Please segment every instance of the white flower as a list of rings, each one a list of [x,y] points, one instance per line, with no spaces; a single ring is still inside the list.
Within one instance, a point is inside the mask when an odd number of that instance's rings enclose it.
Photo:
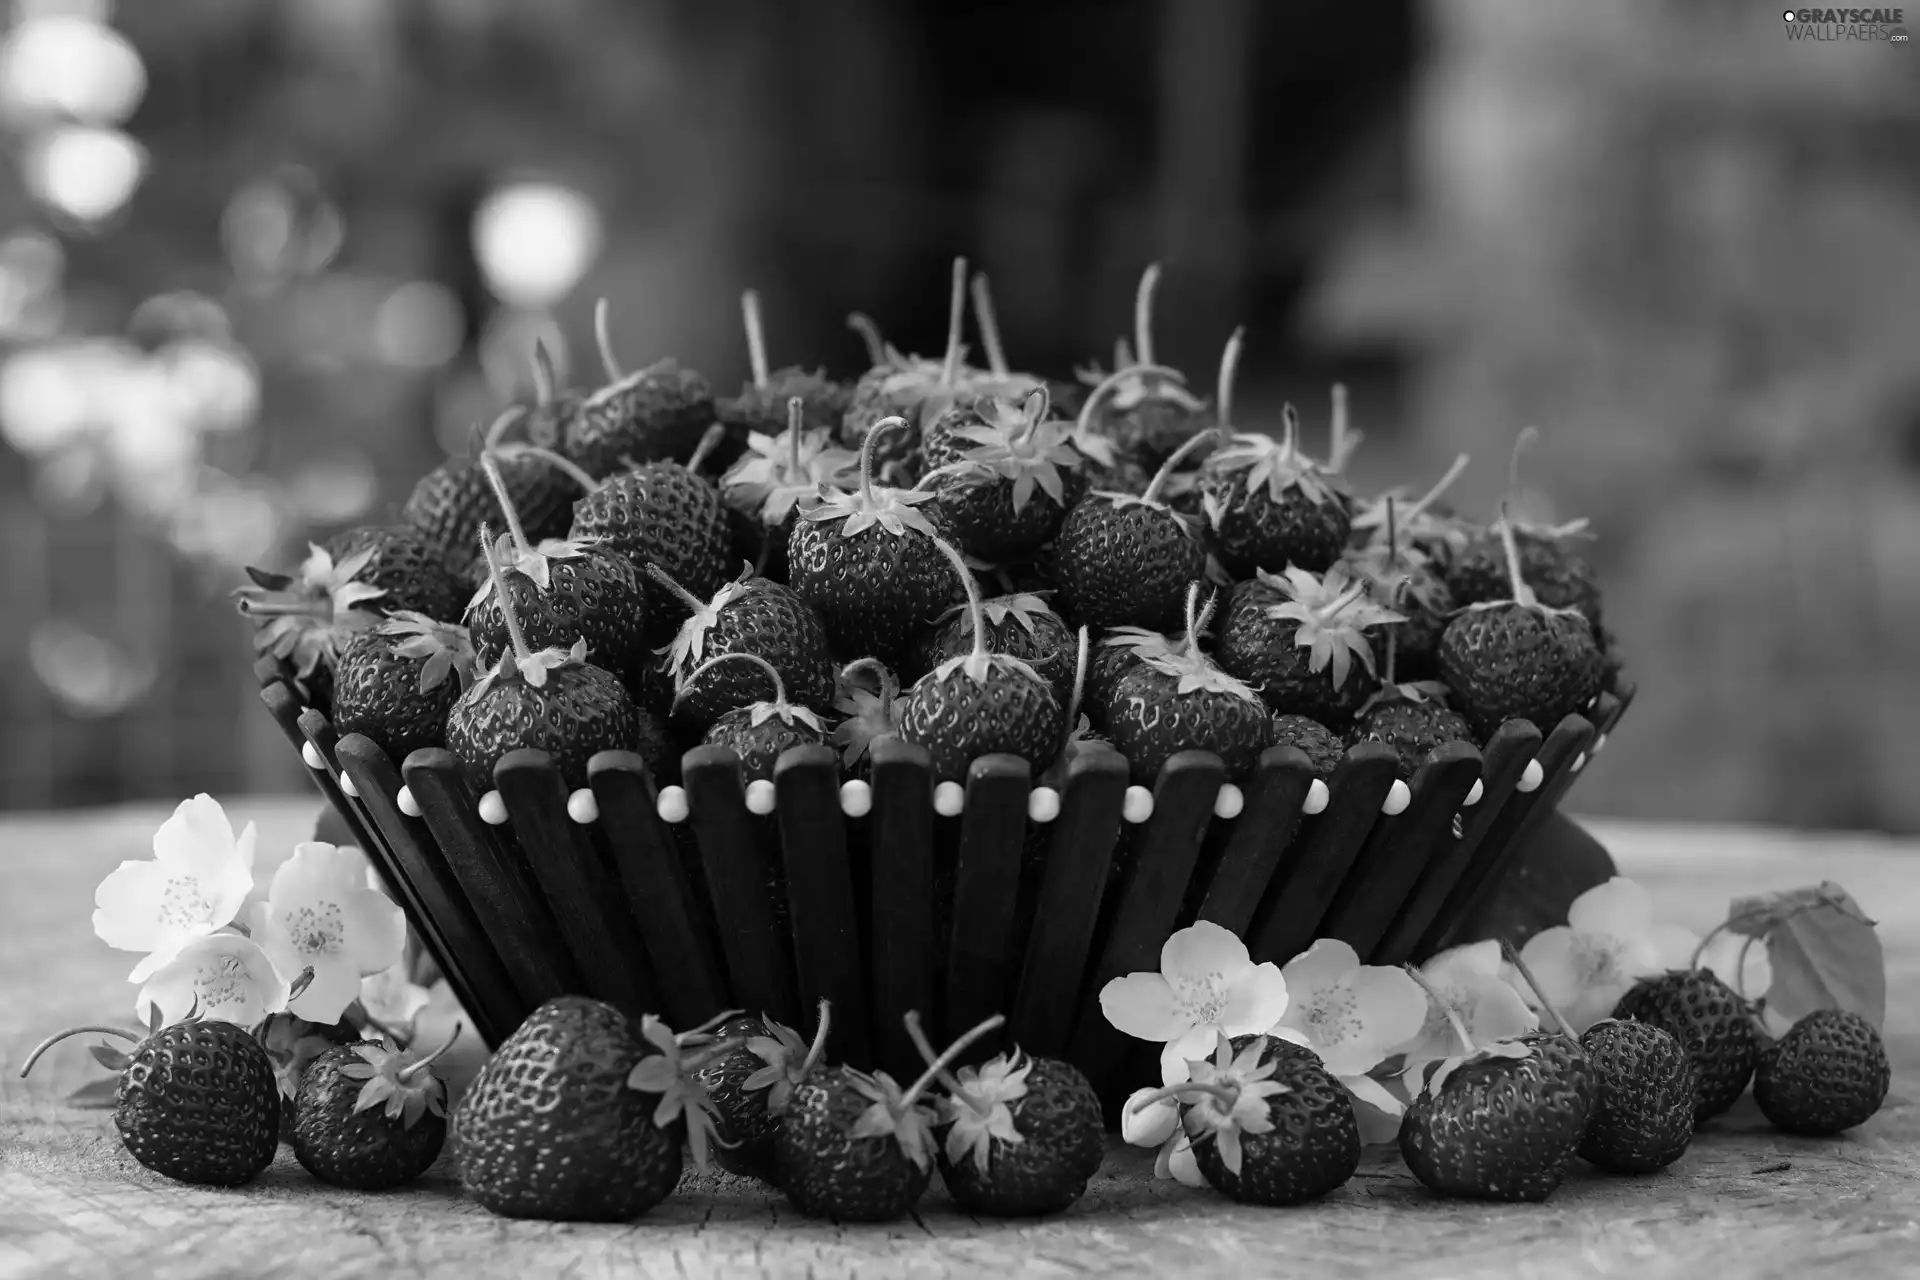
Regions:
[[[1329,1072],[1341,1081],[1357,1102],[1380,1113],[1370,1131],[1378,1131],[1390,1122],[1395,1131],[1405,1103],[1368,1074],[1420,1032],[1429,1005],[1424,993],[1405,972],[1395,967],[1362,965],[1352,946],[1335,939],[1321,939],[1281,969],[1291,1001],[1285,1013],[1267,1033],[1312,1048]]]
[[[1121,1032],[1140,1039],[1164,1043],[1161,1059],[1163,1083],[1179,1083],[1189,1079],[1189,1060],[1209,1057],[1220,1033],[1231,1037],[1262,1032],[1288,1010],[1288,985],[1273,963],[1253,964],[1245,944],[1232,932],[1212,922],[1202,921],[1174,933],[1162,948],[1160,973],[1138,972],[1108,982],[1099,995],[1103,1014]]]
[[[1610,1014],[1617,1001],[1638,979],[1686,965],[1699,939],[1685,928],[1655,923],[1650,896],[1640,885],[1622,877],[1615,877],[1581,894],[1570,906],[1567,925],[1550,928],[1528,940],[1520,956],[1542,988],[1541,993],[1566,1020],[1575,1035]]]
[[[142,982],[169,962],[184,944],[224,927],[235,918],[252,887],[256,829],[250,824],[236,837],[220,804],[204,793],[182,802],[153,835],[153,860],[123,862],[97,887],[93,927],[98,937],[116,949],[150,953],[129,974],[129,981]]]
[[[1159,1147],[1175,1134],[1179,1120],[1179,1103],[1161,1089],[1140,1089],[1131,1094],[1121,1113],[1121,1131],[1123,1139],[1132,1146]]]
[[[358,851],[320,843],[303,843],[274,875],[267,902],[256,908],[253,934],[283,975],[295,976],[307,968],[314,970],[310,985],[288,1006],[294,1014],[316,1023],[333,1024],[361,991],[361,979],[399,962],[405,945],[405,921],[400,907],[366,886],[364,862]]]
[[[1756,939],[1727,930],[1722,930],[1711,938],[1701,950],[1698,964],[1711,971],[1730,988],[1751,1001],[1763,997],[1772,985],[1772,971],[1767,942],[1763,939]]]
[[[235,933],[217,933],[194,938],[184,944],[146,980],[136,999],[136,1014],[142,1025],[150,1025],[151,1010],[158,1005],[164,1025],[181,1021],[191,1014],[204,1019],[230,1022],[250,1027],[287,1007],[290,986],[261,947],[249,938]]]
[[[1427,1063],[1458,1054],[1462,1048],[1448,1015],[1449,1008],[1465,1025],[1477,1045],[1512,1038],[1538,1028],[1539,1019],[1503,973],[1504,965],[1500,943],[1495,939],[1455,947],[1430,958],[1419,972],[1444,1004],[1428,999],[1425,1021],[1418,1034],[1403,1049],[1405,1072],[1416,1072]]]
[[[405,957],[377,973],[361,978],[358,996],[362,1007],[372,1021],[403,1039],[411,1037],[414,1021],[430,1001],[429,989],[413,983]]]

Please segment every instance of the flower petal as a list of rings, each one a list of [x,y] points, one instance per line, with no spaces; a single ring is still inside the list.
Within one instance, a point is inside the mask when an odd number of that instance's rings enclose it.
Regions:
[[[1188,1187],[1203,1188],[1207,1185],[1205,1178],[1199,1170],[1191,1145],[1176,1138],[1175,1142],[1181,1142],[1171,1152],[1168,1158],[1169,1171],[1174,1180]]]
[[[1403,970],[1390,966],[1361,966],[1350,978],[1361,1020],[1364,1040],[1375,1055],[1375,1065],[1390,1052],[1419,1034],[1427,1015],[1428,999],[1421,987]]]
[[[1121,1131],[1124,1140],[1134,1146],[1157,1147],[1174,1135],[1178,1127],[1178,1105],[1173,1098],[1162,1096],[1143,1106],[1137,1104],[1160,1091],[1151,1089],[1140,1089],[1130,1096],[1121,1114]]]
[[[1289,1001],[1288,987],[1279,967],[1270,961],[1250,968],[1231,985],[1220,1008],[1220,1024],[1229,1037],[1263,1033],[1285,1014]]]
[[[1420,969],[1421,975],[1441,988],[1457,982],[1461,986],[1469,986],[1473,978],[1497,978],[1502,964],[1502,950],[1499,940],[1489,939],[1484,941],[1456,946],[1433,956]]]
[[[97,936],[111,947],[131,951],[151,951],[161,946],[167,935],[160,922],[161,904],[170,878],[166,869],[153,861],[125,861],[103,879],[96,889],[93,928]]]
[[[338,964],[319,964],[314,966],[314,977],[305,990],[288,1004],[288,1009],[301,1018],[323,1025],[337,1023],[347,1006],[359,995],[359,975],[352,972],[350,966]],[[290,979],[298,976],[297,972],[286,976]]]
[[[1125,1034],[1139,1039],[1163,1043],[1177,1038],[1190,1027],[1177,1008],[1173,991],[1166,979],[1157,973],[1137,972],[1108,982],[1101,990],[1100,1003],[1103,1014],[1115,1028]]]
[[[193,939],[152,975],[136,997],[136,1013],[144,1025],[156,1003],[169,1024],[193,1013],[204,1018],[250,1026],[285,1007],[289,987],[254,941],[238,934],[220,933]]]
[[[1569,909],[1568,924],[1577,934],[1608,935],[1624,940],[1646,934],[1653,925],[1652,901],[1646,890],[1636,882],[1624,877],[1616,876],[1586,891],[1574,900]]]
[[[1583,990],[1585,975],[1579,962],[1580,940],[1570,926],[1555,926],[1535,935],[1522,948],[1521,957],[1540,986],[1542,995],[1563,1010],[1577,999]],[[1524,991],[1524,980],[1517,980],[1529,1004],[1533,1003],[1530,992]]]
[[[1538,1027],[1539,1020],[1517,990],[1501,979],[1495,977],[1482,980],[1472,990],[1464,1018],[1476,1043],[1485,1044],[1496,1040],[1516,1037]]]
[[[1219,1029],[1214,1023],[1192,1028],[1166,1045],[1162,1051],[1161,1062],[1163,1084],[1183,1083],[1190,1078],[1189,1062],[1205,1060],[1212,1054],[1218,1043]]]
[[[403,910],[383,894],[372,890],[360,889],[354,891],[342,902],[345,931],[342,955],[352,959],[359,971],[356,977],[377,973],[399,963],[404,953],[406,941],[406,923]]]
[[[1289,990],[1297,1000],[1303,999],[1308,992],[1335,982],[1360,965],[1360,959],[1352,946],[1338,939],[1324,938],[1314,942],[1308,949],[1287,963],[1282,969]]]
[[[1397,1141],[1407,1104],[1386,1085],[1370,1076],[1340,1076],[1340,1081],[1350,1094],[1363,1145],[1384,1145]]]
[[[1204,920],[1172,934],[1163,946],[1161,954],[1161,973],[1172,986],[1199,985],[1222,980],[1231,981],[1252,965],[1245,943],[1231,931],[1213,922]]]
[[[1634,958],[1644,960],[1644,968],[1637,965],[1631,976],[1638,977],[1652,976],[1670,969],[1688,967],[1701,941],[1700,936],[1691,930],[1675,924],[1655,923],[1647,931],[1641,954]]]

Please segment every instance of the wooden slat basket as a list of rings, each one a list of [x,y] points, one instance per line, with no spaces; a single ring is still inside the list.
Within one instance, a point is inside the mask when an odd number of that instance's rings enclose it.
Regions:
[[[1173,930],[1202,917],[1245,937],[1255,960],[1285,961],[1322,936],[1346,940],[1371,964],[1415,961],[1444,946],[1598,750],[1633,696],[1627,685],[1542,734],[1524,721],[1505,724],[1480,752],[1461,742],[1437,750],[1409,785],[1399,782],[1391,749],[1360,743],[1322,784],[1295,747],[1269,749],[1243,787],[1226,784],[1218,756],[1193,750],[1172,757],[1151,790],[1129,786],[1126,760],[1102,746],[1076,758],[1063,788],[1034,787],[1023,759],[993,755],[974,760],[965,785],[936,785],[926,752],[891,739],[876,741],[870,782],[841,782],[836,756],[826,747],[789,750],[771,782],[743,786],[738,759],[722,748],[688,751],[680,784],[658,788],[638,754],[604,751],[589,763],[590,787],[570,795],[544,752],[517,750],[499,761],[492,794],[473,796],[446,750],[421,749],[397,764],[363,735],[338,736],[320,711],[302,707],[283,669],[264,659],[258,668],[265,704],[402,905],[413,927],[490,1046],[550,996],[582,992],[683,1028],[737,1007],[810,1030],[816,1000],[833,1001],[836,1058],[911,1076],[919,1060],[901,1029],[902,1014],[919,1009],[939,1040],[1005,1011],[1005,1042],[1076,1063],[1109,1100],[1152,1073],[1153,1048],[1119,1035],[1102,1018],[1096,993],[1112,977],[1158,966],[1159,947]]]

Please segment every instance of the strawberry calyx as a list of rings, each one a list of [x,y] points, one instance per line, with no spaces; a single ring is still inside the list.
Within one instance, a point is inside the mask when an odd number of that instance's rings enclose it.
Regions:
[[[1012,619],[1029,635],[1033,634],[1038,616],[1051,613],[1050,607],[1041,594],[1030,592],[1014,592],[1008,594],[982,599],[982,610],[989,625],[997,627]],[[943,622],[957,615],[961,617],[963,633],[970,634],[973,626],[972,616],[966,605],[956,605],[941,616],[938,621]]]
[[[830,1001],[823,999],[819,1001],[815,1036],[810,1046],[795,1030],[766,1017],[762,1020],[771,1035],[748,1038],[744,1047],[767,1064],[746,1078],[742,1085],[743,1092],[767,1091],[766,1105],[771,1114],[778,1115],[786,1110],[795,1087],[806,1080],[822,1059],[830,1025]]]
[[[987,647],[987,630],[984,605],[979,583],[961,554],[948,542],[935,535],[932,540],[959,576],[967,595],[967,627],[972,637],[971,652],[942,662],[931,674],[932,679],[943,681],[956,671],[963,671],[974,683],[985,683],[996,669],[1026,677],[1037,683],[1044,683],[1044,678],[1028,663],[1012,655],[990,652]]]
[[[399,1047],[391,1038],[384,1037],[379,1041],[363,1041],[352,1048],[361,1061],[341,1067],[343,1077],[365,1081],[351,1109],[356,1113],[379,1107],[388,1119],[400,1119],[404,1128],[413,1128],[426,1114],[445,1117],[446,1092],[443,1080],[427,1068],[453,1046],[463,1029],[457,1023],[448,1038],[431,1052]]]
[[[996,1014],[969,1030],[937,1057],[931,1057],[925,1071],[904,1090],[888,1073],[879,1070],[869,1075],[849,1068],[846,1073],[856,1090],[870,1102],[850,1130],[850,1138],[893,1137],[903,1152],[922,1171],[931,1168],[932,1127],[936,1118],[933,1110],[919,1101],[927,1089],[961,1053],[981,1038],[1004,1025],[1005,1016]],[[917,1014],[910,1011],[907,1016],[910,1035],[918,1023]]]
[[[1237,1175],[1242,1171],[1244,1154],[1241,1138],[1247,1134],[1261,1135],[1274,1131],[1268,1099],[1291,1092],[1290,1087],[1271,1078],[1279,1066],[1279,1058],[1266,1056],[1270,1037],[1258,1036],[1236,1055],[1227,1035],[1220,1033],[1213,1058],[1189,1061],[1190,1079],[1144,1095],[1130,1104],[1137,1109],[1171,1098],[1183,1106],[1183,1126],[1188,1146],[1209,1140],[1215,1141],[1226,1169]]]
[[[476,675],[477,658],[468,629],[460,625],[440,622],[416,611],[395,612],[378,628],[379,633],[399,639],[392,649],[397,655],[422,662],[418,683],[419,692],[426,693],[443,684],[449,674],[454,674],[463,690],[470,687]]]
[[[1482,612],[1492,609],[1516,608],[1549,617],[1585,617],[1578,608],[1549,606],[1540,601],[1530,584],[1525,581],[1518,547],[1515,524],[1507,517],[1507,506],[1503,503],[1500,518],[1493,527],[1499,533],[1506,556],[1510,590],[1509,599],[1476,602],[1467,606],[1468,612]]]
[[[659,1051],[642,1058],[629,1072],[626,1086],[639,1092],[660,1096],[651,1119],[663,1131],[684,1117],[688,1146],[698,1170],[706,1171],[711,1144],[719,1141],[715,1121],[717,1109],[695,1073],[705,1066],[741,1047],[746,1041],[740,1037],[711,1043],[703,1038],[696,1044],[685,1043],[657,1015],[643,1015],[640,1029],[642,1037]]]
[[[297,679],[309,679],[323,662],[332,667],[346,641],[354,634],[374,627],[382,616],[377,610],[363,607],[386,596],[386,590],[358,580],[379,548],[371,545],[337,562],[326,548],[312,543],[297,575],[276,574],[249,566],[246,570],[254,585],[235,590],[238,612],[255,621],[254,651],[289,662]]]
[[[496,559],[490,530],[484,522],[479,531],[481,553],[494,587],[511,642],[493,668],[481,675],[463,696],[470,703],[476,703],[484,697],[495,681],[516,672],[530,687],[544,688],[549,672],[569,665],[586,663],[588,648],[583,635],[570,648],[550,647],[536,652],[529,647],[512,602],[505,589],[501,567]]]
[[[1203,608],[1199,603],[1203,584],[1197,581],[1189,585],[1186,603],[1186,626],[1179,644],[1166,644],[1157,652],[1151,640],[1133,643],[1136,652],[1148,666],[1177,678],[1176,695],[1204,692],[1224,694],[1256,703],[1260,696],[1248,685],[1220,668],[1203,650],[1200,641],[1218,603],[1218,593],[1210,593]],[[1115,632],[1133,632],[1132,628],[1116,628]]]
[[[948,1126],[944,1147],[948,1161],[957,1164],[970,1157],[981,1174],[988,1174],[992,1142],[997,1139],[1010,1145],[1022,1145],[1026,1140],[1015,1125],[1010,1104],[1027,1096],[1027,1079],[1033,1068],[1033,1060],[1016,1047],[1011,1054],[1000,1054],[978,1067],[960,1067],[957,1073],[944,1066],[937,1066],[937,1078],[948,1093],[934,1102],[939,1123]],[[922,1030],[917,1012],[909,1012],[904,1020],[911,1042],[929,1065],[941,1063]]]
[[[801,513],[803,518],[816,521],[844,520],[840,533],[848,538],[877,526],[892,536],[904,536],[910,531],[932,538],[935,528],[918,506],[936,495],[921,490],[876,486],[873,480],[874,445],[884,432],[908,427],[906,419],[893,415],[874,424],[865,437],[859,455],[858,487],[849,493],[822,484],[819,504]]]
[[[718,624],[722,611],[735,600],[744,596],[746,584],[755,576],[752,565],[745,565],[741,574],[733,581],[723,584],[709,600],[703,601],[691,593],[658,564],[650,562],[645,566],[646,573],[691,611],[670,643],[654,651],[668,658],[668,670],[678,678],[682,672],[700,663],[704,657],[707,635]]]
[[[897,678],[879,659],[866,657],[847,664],[838,674],[838,692],[833,706],[846,717],[832,731],[832,741],[841,748],[843,764],[850,767],[869,754],[873,741],[897,733],[907,708],[897,700],[900,691]],[[855,671],[871,671],[875,675],[878,691],[870,691],[853,682]]]
[[[792,704],[788,701],[784,684],[777,669],[762,656],[747,652],[729,652],[716,655],[701,663],[678,680],[672,710],[677,710],[681,702],[688,696],[699,677],[719,664],[730,660],[751,662],[760,667],[773,684],[775,692],[773,699],[753,702],[749,708],[749,723],[756,727],[777,716],[784,724],[800,723],[824,735],[825,727],[816,713],[809,708]]]
[[[959,460],[925,475],[921,484],[950,475],[964,483],[1012,482],[1012,506],[1016,513],[1024,509],[1037,488],[1062,507],[1066,502],[1062,469],[1072,470],[1083,460],[1071,440],[1072,425],[1064,421],[1045,419],[1050,402],[1044,385],[1028,393],[1024,409],[998,397],[982,397],[974,407],[983,424],[956,428],[954,435],[973,444]]]
[[[1232,393],[1244,340],[1244,327],[1235,329],[1223,351],[1218,378],[1215,437],[1220,448],[1207,459],[1203,469],[1213,476],[1243,474],[1242,483],[1249,494],[1263,492],[1270,501],[1280,502],[1291,488],[1316,505],[1325,505],[1345,493],[1336,476],[1346,459],[1338,454],[1324,465],[1307,456],[1299,445],[1299,416],[1290,403],[1283,408],[1283,431],[1279,440],[1264,434],[1236,432],[1232,425]],[[1228,514],[1225,500],[1211,492],[1202,499],[1210,522],[1217,529]],[[1343,409],[1336,422],[1335,451],[1347,450]],[[1344,406],[1344,391],[1336,396],[1336,408]]]
[[[1337,563],[1322,578],[1291,565],[1280,576],[1260,569],[1257,579],[1287,597],[1282,603],[1268,606],[1263,611],[1270,620],[1296,623],[1294,644],[1310,647],[1309,668],[1312,672],[1328,671],[1334,688],[1343,687],[1356,657],[1370,675],[1375,673],[1373,649],[1365,633],[1369,627],[1406,621],[1403,615],[1373,603],[1367,596],[1368,583],[1353,578]]]
[[[1389,508],[1405,502],[1403,488],[1390,489],[1360,506],[1351,520],[1352,531],[1365,539],[1365,553],[1372,558],[1390,560],[1398,555],[1424,559],[1410,543],[1421,541],[1463,544],[1468,533],[1459,520],[1432,515],[1431,509],[1465,470],[1470,456],[1464,453],[1457,456],[1442,477],[1417,500],[1390,513]]]
[[[833,444],[832,433],[824,429],[809,432],[804,429],[804,401],[796,395],[788,400],[788,428],[777,437],[749,431],[746,452],[719,481],[723,497],[732,508],[757,518],[764,527],[777,528],[797,509],[804,511],[819,499],[822,488],[843,488],[858,465],[858,455]]]
[[[507,529],[495,545],[494,554],[502,568],[523,574],[543,593],[551,589],[551,561],[558,559],[573,559],[584,555],[590,543],[548,538],[535,545],[528,537],[504,481],[496,454],[490,451],[481,454],[481,466],[506,521]],[[478,588],[470,603],[469,608],[485,600],[494,590],[494,575],[490,574]]]

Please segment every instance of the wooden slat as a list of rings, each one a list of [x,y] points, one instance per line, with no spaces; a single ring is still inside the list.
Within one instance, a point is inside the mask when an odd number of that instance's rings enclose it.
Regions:
[[[1299,748],[1289,745],[1267,749],[1243,786],[1244,808],[1231,824],[1232,828],[1200,907],[1197,918],[1212,921],[1243,937],[1298,828],[1303,804],[1314,778],[1310,760]]]
[[[279,660],[269,655],[258,658],[253,665],[253,673],[261,688],[264,689],[274,683],[286,681],[287,675],[286,666]]]
[[[1381,806],[1397,775],[1398,755],[1383,743],[1362,742],[1349,749],[1328,783],[1329,803],[1310,828],[1295,839],[1303,841],[1297,857],[1288,858],[1288,873],[1278,885],[1265,919],[1255,922],[1249,942],[1253,960],[1283,963],[1310,945],[1329,906],[1354,863],[1367,836],[1381,816]]]
[[[1097,743],[1071,760],[1039,890],[1032,929],[1026,945],[1009,1027],[1010,1038],[1033,1055],[1057,1057],[1065,1053],[1078,1014],[1095,929],[1119,838],[1128,774],[1126,759],[1106,745]]]
[[[955,879],[953,935],[948,949],[943,1026],[949,1041],[986,1019],[1006,1010],[1018,971],[1015,930],[1030,784],[1030,766],[1019,756],[996,754],[977,758],[969,765]],[[1000,1036],[990,1035],[970,1048],[963,1061],[982,1060],[997,1049]]]
[[[583,980],[582,992],[614,1005],[631,1016],[664,1012],[646,952],[614,879],[586,832],[567,815],[568,788],[549,754],[539,749],[522,748],[507,752],[496,764],[493,778],[507,809],[513,829]]]
[[[463,1009],[474,1019],[476,1032],[489,1046],[499,1043],[532,1009],[522,1004],[513,981],[423,821],[401,813],[396,800],[403,783],[398,768],[377,744],[358,733],[345,736],[337,744],[337,758],[355,786],[398,873],[393,879],[412,927],[450,984]]]
[[[1460,808],[1460,836],[1430,850],[1428,864],[1374,953],[1378,964],[1403,964],[1415,958],[1425,934],[1437,920],[1449,894],[1457,884],[1516,787],[1530,761],[1537,755],[1543,738],[1537,729],[1525,721],[1510,721],[1499,727],[1482,750],[1482,798],[1474,805]]]
[[[784,891],[783,874],[762,834],[764,825],[745,808],[740,761],[730,749],[700,746],[683,756],[682,775],[689,802],[689,824],[695,835],[719,934],[718,940],[731,994],[740,1007],[796,1027],[800,1025],[790,941],[775,912],[775,893]]]
[[[453,756],[442,748],[415,750],[402,765],[402,773],[435,840],[529,1009],[555,996],[583,990],[579,976],[538,887],[517,851],[507,847],[480,818]]]
[[[874,1044],[878,1066],[904,1079],[914,1074],[921,1059],[904,1029],[904,1015],[916,1010],[933,1026],[943,1025],[935,1001],[937,989],[934,942],[934,778],[928,751],[890,736],[872,743],[871,810],[868,820],[871,921],[870,969]]]
[[[298,756],[308,739],[299,722],[303,709],[290,686],[282,680],[277,680],[262,687],[260,696],[269,713]],[[302,758],[299,768],[310,777],[322,795],[352,832],[362,848],[371,842],[360,814],[339,789],[335,778],[330,771],[310,769]]]
[[[625,900],[658,983],[663,1015],[678,1029],[698,1025],[727,1007],[727,988],[716,944],[706,928],[707,915],[685,873],[670,831],[658,815],[656,790],[642,757],[630,751],[604,751],[590,758],[587,775],[600,814],[593,828],[625,893]]]
[[[837,755],[826,746],[808,746],[789,749],[775,766],[776,807],[792,922],[795,966],[802,1007],[812,1009],[822,997],[833,1003],[835,1027],[845,1027],[835,1038],[837,1057],[849,1066],[871,1065],[871,1041],[843,813],[840,806]]]
[[[1109,1024],[1098,1007],[1098,990],[1109,980],[1139,970],[1158,970],[1160,950],[1172,931],[1226,772],[1219,757],[1209,752],[1182,751],[1169,758],[1156,782],[1154,811],[1134,838],[1122,876],[1119,901],[1072,1036],[1070,1059],[1084,1070],[1103,1097],[1111,1096],[1135,1046]]]
[[[1374,952],[1413,890],[1436,849],[1453,840],[1450,824],[1483,768],[1480,753],[1468,742],[1454,742],[1437,747],[1412,780],[1409,806],[1399,814],[1380,818],[1315,934],[1347,942],[1364,960]]]
[[[1515,791],[1493,821],[1486,837],[1442,907],[1421,948],[1421,954],[1430,954],[1449,945],[1455,931],[1462,925],[1509,865],[1522,844],[1517,837],[1538,807],[1553,808],[1573,758],[1587,749],[1595,736],[1592,724],[1580,715],[1569,715],[1545,738],[1537,758],[1544,774],[1541,786],[1530,793]]]

